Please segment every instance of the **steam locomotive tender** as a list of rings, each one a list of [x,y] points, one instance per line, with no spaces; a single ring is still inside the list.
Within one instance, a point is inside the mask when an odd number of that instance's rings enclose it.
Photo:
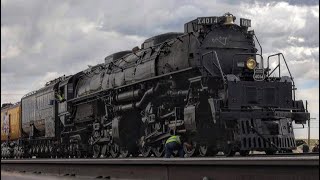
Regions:
[[[264,151],[269,155],[279,151],[289,151],[296,148],[292,124],[294,120],[296,124],[305,124],[309,115],[302,102],[295,99],[295,88],[293,79],[283,55],[279,53],[268,57],[267,62],[263,60],[261,44],[259,54],[254,41],[259,42],[252,30],[247,30],[251,25],[251,20],[240,18],[240,26],[234,23],[236,17],[229,13],[219,17],[201,17],[185,24],[183,33],[167,33],[147,39],[140,48],[136,47],[131,51],[123,51],[107,56],[104,63],[96,65],[74,75],[61,77],[49,83],[43,88],[22,98],[22,136],[19,143],[25,155],[52,156],[128,157],[141,155],[145,157],[151,156],[162,157],[164,153],[165,140],[170,136],[170,132],[182,135],[192,143],[192,149],[183,148],[188,156],[211,156],[221,151],[228,156],[232,156],[236,152],[246,156],[251,150]],[[291,76],[281,76],[281,61]],[[53,101],[56,92],[65,97],[63,101]],[[275,56],[278,66],[272,70],[269,65]]]

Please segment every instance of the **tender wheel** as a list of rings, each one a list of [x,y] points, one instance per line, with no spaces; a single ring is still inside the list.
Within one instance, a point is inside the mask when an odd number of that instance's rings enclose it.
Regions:
[[[111,144],[110,154],[112,158],[116,158],[119,157],[120,153],[120,148],[117,144],[113,144],[112,146]]]
[[[32,158],[32,147],[29,147],[28,153],[28,157],[31,158]]]
[[[62,157],[64,158],[68,158],[69,156],[69,148],[66,144],[63,148],[63,152],[64,150]]]
[[[25,157],[25,151],[23,147],[21,147],[21,156],[22,158]]]
[[[155,156],[158,157],[163,157],[165,152],[165,144],[163,141],[160,145],[159,143],[157,147],[153,147],[152,150]]]
[[[198,149],[197,144],[195,141],[192,141],[192,145],[191,143],[192,147],[191,148],[187,148],[187,147],[184,143],[183,148],[183,149],[185,153],[185,156],[188,157],[197,156],[200,150],[196,150]]]
[[[249,150],[240,150],[240,152],[239,152],[241,156],[248,156],[250,152]]]
[[[76,152],[76,156],[77,158],[81,158],[82,156],[82,154],[80,150],[77,150]]]
[[[149,146],[143,146],[145,147],[141,147],[139,150],[143,157],[150,157],[152,154],[152,148]]]
[[[100,154],[101,148],[99,145],[94,145],[93,148],[93,158],[98,158]]]

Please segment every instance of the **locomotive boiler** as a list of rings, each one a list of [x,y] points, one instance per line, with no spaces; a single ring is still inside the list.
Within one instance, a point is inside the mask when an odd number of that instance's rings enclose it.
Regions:
[[[249,30],[252,21],[240,17],[240,25],[235,24],[236,17],[229,13],[218,17],[200,17],[185,24],[183,33],[166,33],[145,40],[140,47],[115,53],[106,57],[104,63],[89,67],[85,70],[73,75],[61,77],[49,83],[44,88],[22,98],[22,129],[25,136],[20,139],[26,155],[38,154],[43,156],[108,157],[151,156],[162,157],[164,153],[165,141],[172,133],[180,135],[192,143],[192,149],[183,148],[188,156],[212,156],[221,151],[227,156],[231,156],[238,152],[242,155],[248,155],[250,150],[263,151],[271,155],[279,151],[290,151],[296,147],[292,123],[303,124],[309,119],[309,115],[302,102],[295,99],[295,85],[284,56],[280,53],[268,57],[266,62],[263,58],[262,49],[253,30]],[[284,64],[290,76],[281,76],[280,68]],[[278,66],[273,70],[269,64],[277,57]],[[54,100],[57,95],[62,96],[64,100]],[[273,76],[278,67],[279,73]],[[256,41],[259,46],[259,52],[256,46]]]

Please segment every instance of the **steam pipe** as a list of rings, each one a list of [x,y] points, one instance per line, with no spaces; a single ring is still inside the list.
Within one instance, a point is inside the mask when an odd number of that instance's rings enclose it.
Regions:
[[[152,88],[145,92],[144,96],[142,97],[140,101],[135,103],[135,107],[142,109],[144,109],[149,101],[149,99],[151,99],[153,95],[156,96],[160,93],[161,93],[161,90],[169,83],[158,83],[155,88]]]
[[[144,109],[153,96],[158,96],[162,91],[169,83],[158,83],[156,86],[156,87],[151,88],[145,92],[143,96],[139,102],[122,105],[117,106],[115,107],[115,111],[127,111],[135,108]]]
[[[143,94],[141,89],[137,89],[139,90],[134,90],[125,92],[118,94],[115,98],[116,102],[123,102],[133,100],[138,100],[142,95]]]

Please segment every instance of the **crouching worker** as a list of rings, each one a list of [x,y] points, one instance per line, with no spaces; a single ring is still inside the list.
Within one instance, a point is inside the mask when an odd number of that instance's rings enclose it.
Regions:
[[[167,139],[165,146],[165,158],[170,158],[173,154],[174,151],[178,151],[178,154],[180,158],[182,158],[184,157],[184,153],[183,146],[185,144],[187,148],[191,148],[189,147],[192,146],[187,143],[186,142],[182,143],[179,135],[174,135],[174,132],[172,131],[170,132],[171,136]]]

